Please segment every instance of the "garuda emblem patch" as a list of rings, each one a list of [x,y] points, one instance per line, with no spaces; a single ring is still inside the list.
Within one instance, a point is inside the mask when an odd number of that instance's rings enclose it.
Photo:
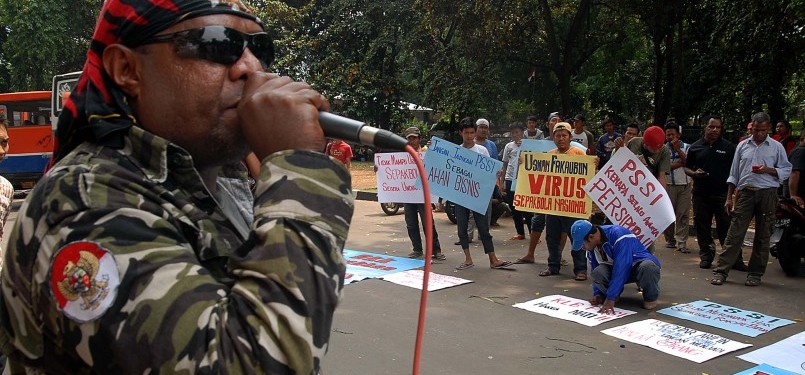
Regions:
[[[114,301],[120,280],[118,269],[113,255],[93,242],[75,242],[65,246],[58,250],[54,258],[50,269],[52,294],[60,310],[68,317],[79,322],[88,322],[99,318],[111,306]]]

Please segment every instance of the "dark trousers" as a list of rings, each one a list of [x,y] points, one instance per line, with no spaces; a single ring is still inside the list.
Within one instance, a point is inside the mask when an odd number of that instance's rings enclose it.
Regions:
[[[489,230],[489,225],[487,217],[489,213],[489,208],[485,214],[481,214],[473,211],[472,215],[478,231],[479,238],[482,243],[486,254],[494,252],[494,247]],[[469,249],[469,238],[467,232],[470,214],[470,210],[457,204],[455,207],[455,213],[457,224],[457,232],[462,249]]]
[[[532,213],[528,212],[520,211],[516,209],[513,203],[513,199],[514,193],[511,189],[512,184],[512,180],[505,180],[505,189],[506,193],[505,198],[506,203],[510,206],[511,214],[514,221],[515,229],[518,235],[525,235],[525,229],[529,227],[531,221]]]
[[[421,221],[423,232],[425,227],[425,208],[424,204],[404,203],[404,210],[405,220],[409,238],[411,240],[414,252],[423,252],[423,246],[419,223]],[[437,232],[435,227],[435,223],[432,219],[433,241],[433,253],[437,254],[441,253],[441,248]]]
[[[768,261],[770,246],[770,239],[775,220],[775,213],[778,202],[777,189],[771,188],[751,190],[745,187],[739,193],[732,216],[724,247],[718,254],[718,263],[713,273],[727,275],[738,256],[742,253],[743,240],[752,218],[755,217],[755,232],[751,255],[748,267],[748,277],[760,278],[764,274]]]
[[[626,283],[630,283],[635,282],[642,290],[643,297],[645,301],[652,302],[658,299],[659,293],[660,267],[650,260],[644,260],[633,265]],[[598,290],[606,295],[611,280],[613,267],[607,264],[599,264],[591,273],[593,281]],[[576,252],[584,253],[584,251],[578,251]]]
[[[561,265],[562,249],[560,248],[561,244],[561,233],[564,232],[570,234],[570,230],[572,226],[578,219],[569,217],[550,215],[546,215],[546,240],[549,254],[548,261],[548,269],[555,273],[559,273]],[[573,262],[573,270],[574,274],[581,272],[587,273],[587,261],[585,251],[571,251]]]
[[[694,224],[699,250],[699,256],[702,261],[712,262],[715,258],[716,250],[714,240],[712,236],[712,222],[715,217],[716,228],[719,244],[724,247],[725,242],[730,225],[730,218],[725,211],[724,207],[727,198],[726,193],[722,195],[705,196],[703,195],[693,195]],[[737,261],[743,262],[742,255],[739,255]]]

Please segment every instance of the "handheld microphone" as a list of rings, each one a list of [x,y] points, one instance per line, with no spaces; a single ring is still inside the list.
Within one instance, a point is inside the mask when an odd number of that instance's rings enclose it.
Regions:
[[[399,150],[404,150],[408,143],[407,140],[389,131],[369,126],[362,122],[340,116],[327,112],[319,112],[319,123],[326,137],[341,139],[347,141],[359,143],[363,145],[373,146],[381,148]]]

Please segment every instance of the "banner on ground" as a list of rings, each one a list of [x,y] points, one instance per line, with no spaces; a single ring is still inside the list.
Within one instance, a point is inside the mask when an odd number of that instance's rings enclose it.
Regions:
[[[592,213],[592,202],[583,187],[595,176],[595,160],[594,156],[527,152],[521,152],[517,184],[513,198],[514,206],[521,211],[534,212],[562,216],[588,219]]]
[[[410,154],[404,152],[375,154],[374,162],[377,169],[376,175],[377,183],[377,198],[380,203],[424,203],[424,198],[420,176],[417,168],[415,159]],[[425,153],[420,152],[418,157],[423,158]],[[432,195],[431,199],[434,203],[437,198]]]
[[[590,327],[626,316],[636,313],[635,312],[618,308],[615,308],[614,314],[607,314],[599,313],[600,306],[593,306],[588,301],[559,295],[552,295],[513,305],[514,307],[549,316],[578,323]]]
[[[754,337],[779,327],[794,323],[794,321],[775,317],[756,312],[702,300],[681,304],[658,310],[658,312],[666,315],[688,320],[734,332],[750,337]]]
[[[366,279],[366,276],[358,275],[348,272],[346,272],[345,275],[344,285],[346,285]]]
[[[396,284],[422,290],[422,286],[424,274],[424,270],[409,270],[388,275],[383,277],[383,280]],[[470,280],[464,279],[456,277],[438,274],[431,272],[429,276],[428,290],[429,292],[452,287],[473,282]]]
[[[657,180],[635,155],[628,148],[620,148],[584,188],[594,203],[600,208],[613,223],[626,227],[635,234],[644,246],[649,246],[675,219],[673,207],[667,193]]]
[[[702,363],[718,356],[751,346],[752,345],[731,340],[721,336],[653,319],[648,319],[621,326],[603,330],[602,333],[627,341],[645,346],[698,363]]]
[[[497,180],[497,173],[502,167],[502,162],[475,152],[437,137],[432,137],[429,150],[425,153],[424,162],[427,175],[427,180],[430,185],[431,193],[479,213],[485,214],[490,203],[494,186]]]
[[[535,139],[522,139],[519,152],[540,152],[545,153],[557,147],[552,140],[544,139],[537,140]],[[519,169],[519,165],[515,170],[515,174],[512,181],[511,191],[515,190],[517,183],[517,176]],[[587,148],[579,143],[571,141],[570,146],[578,148],[587,151]],[[519,162],[519,158],[514,160],[510,160],[509,163]]]
[[[739,356],[740,359],[757,364],[765,363],[778,368],[800,374],[805,374],[805,332],[801,332],[797,334],[773,344]]]
[[[343,254],[347,265],[346,269],[346,273],[351,274],[353,278],[359,279],[370,278],[380,278],[390,274],[424,266],[424,260],[411,259],[407,258],[383,255],[375,253],[344,249]]]
[[[762,364],[740,372],[733,375],[797,375],[797,373],[788,371],[771,366],[767,364]],[[805,373],[804,371],[799,373]],[[805,370],[805,367],[802,368]]]

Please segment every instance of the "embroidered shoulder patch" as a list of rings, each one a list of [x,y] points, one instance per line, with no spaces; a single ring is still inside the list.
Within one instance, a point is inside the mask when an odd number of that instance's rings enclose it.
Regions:
[[[53,259],[50,272],[52,294],[60,310],[71,319],[81,323],[93,321],[102,316],[114,302],[120,281],[119,273],[115,259],[110,252],[91,242],[73,242],[59,249]]]

